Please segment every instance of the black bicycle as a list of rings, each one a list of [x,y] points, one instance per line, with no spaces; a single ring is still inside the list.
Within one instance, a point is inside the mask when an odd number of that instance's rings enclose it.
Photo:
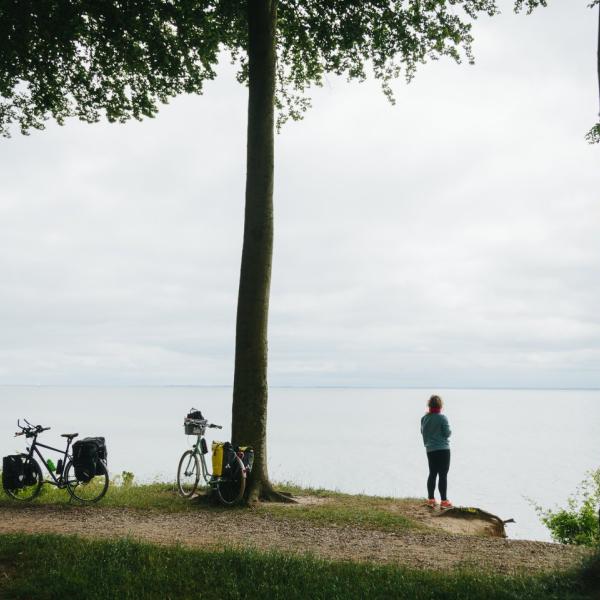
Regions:
[[[97,460],[94,473],[76,468],[72,456],[69,452],[73,439],[77,437],[79,433],[61,434],[67,441],[67,445],[64,451],[38,442],[38,435],[52,428],[39,425],[33,425],[24,419],[26,425],[22,426],[19,420],[17,424],[22,431],[15,433],[15,437],[23,435],[27,438],[33,438],[26,454],[17,455],[9,458],[22,461],[18,468],[22,474],[18,482],[8,483],[3,477],[3,486],[7,496],[20,501],[30,501],[36,498],[40,493],[44,483],[55,486],[60,489],[66,489],[73,499],[83,503],[91,503],[99,501],[106,493],[109,485],[109,477],[106,465],[103,460]],[[44,448],[62,455],[55,465],[44,457],[38,448]],[[44,479],[41,466],[33,454],[38,456],[41,463],[48,472],[50,479]]]

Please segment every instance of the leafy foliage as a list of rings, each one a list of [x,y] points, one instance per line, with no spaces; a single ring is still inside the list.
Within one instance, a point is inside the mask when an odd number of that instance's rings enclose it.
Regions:
[[[544,509],[536,504],[535,508],[543,523],[548,527],[554,540],[561,543],[591,546],[600,546],[600,516],[598,512],[600,508],[600,468],[589,473],[587,478],[579,485],[575,495],[570,497],[567,502],[567,508],[555,510]]]
[[[23,133],[42,128],[46,119],[53,118],[59,123],[72,116],[91,123],[104,116],[112,122],[155,116],[158,105],[181,93],[201,93],[204,82],[215,77],[215,67],[223,51],[228,51],[239,68],[238,81],[248,82],[246,0],[19,0],[6,0],[0,3],[0,135],[9,135],[12,123],[18,125]],[[496,0],[372,0],[358,3],[345,0],[278,0],[277,91],[278,125],[289,118],[298,119],[310,104],[305,94],[310,85],[320,85],[327,72],[363,81],[370,69],[381,82],[385,93],[393,102],[390,81],[402,73],[410,81],[420,63],[446,56],[458,61],[473,61],[471,24],[480,14],[495,15],[498,11]],[[530,11],[547,0],[516,0],[515,8]]]
[[[600,123],[599,121],[586,135],[586,140],[591,144],[593,144],[600,143]]]
[[[525,6],[527,14],[530,14],[533,10],[539,6],[547,7],[547,0],[515,0],[515,11],[518,12],[522,10]]]
[[[217,62],[224,15],[209,11],[211,2],[183,0],[175,6],[171,2],[136,0],[99,1],[95,0],[14,0],[0,3],[0,132],[7,136],[9,124],[15,122],[25,134],[32,128],[42,128],[44,120],[51,117],[61,124],[71,115],[88,122],[97,121],[103,112],[109,121],[123,121],[131,117],[138,118],[155,116],[158,102],[166,102],[169,97],[185,92],[201,92],[203,82],[215,76],[213,67]]]

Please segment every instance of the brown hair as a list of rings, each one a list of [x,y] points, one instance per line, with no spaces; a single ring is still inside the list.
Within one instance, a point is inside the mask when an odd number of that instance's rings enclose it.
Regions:
[[[431,410],[431,408],[441,409],[443,405],[443,402],[440,396],[434,395],[432,395],[429,400],[428,402],[428,406]]]

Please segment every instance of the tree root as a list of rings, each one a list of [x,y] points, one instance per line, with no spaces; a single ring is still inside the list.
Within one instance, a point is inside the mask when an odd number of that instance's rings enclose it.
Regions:
[[[271,488],[268,490],[263,490],[260,496],[260,501],[271,502],[276,502],[293,504],[297,504],[297,501],[289,494],[278,491],[269,486]]]
[[[256,481],[251,484],[246,497],[248,506],[260,502],[275,502],[293,504],[297,504],[297,502],[290,493],[286,493],[275,490],[269,481]]]

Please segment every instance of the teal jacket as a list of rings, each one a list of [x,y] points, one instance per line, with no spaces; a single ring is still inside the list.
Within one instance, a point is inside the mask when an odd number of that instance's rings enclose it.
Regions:
[[[431,452],[437,450],[445,450],[450,448],[449,439],[451,435],[451,431],[447,417],[440,413],[426,413],[421,420],[421,431],[427,452]]]

